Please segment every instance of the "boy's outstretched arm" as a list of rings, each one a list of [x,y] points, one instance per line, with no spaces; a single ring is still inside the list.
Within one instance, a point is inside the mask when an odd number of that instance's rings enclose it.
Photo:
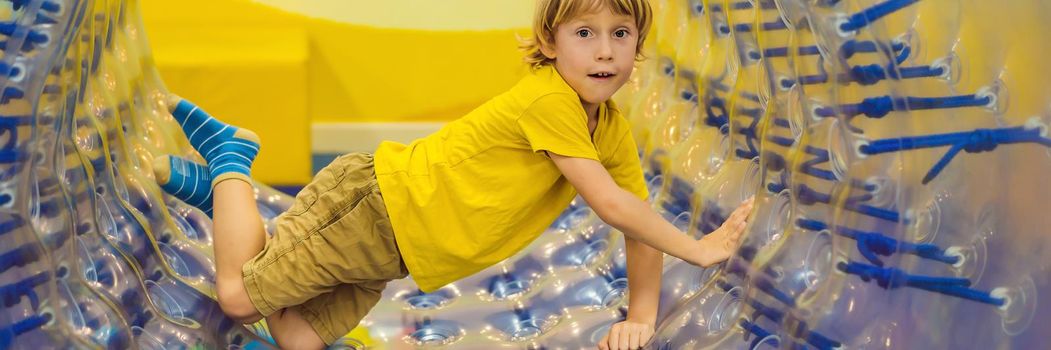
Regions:
[[[695,265],[707,267],[727,259],[737,247],[739,238],[746,224],[745,220],[752,207],[752,201],[747,201],[732,213],[720,228],[699,240],[695,240],[679,230],[658,214],[645,202],[618,186],[601,163],[590,159],[567,157],[548,152],[549,156],[567,179],[576,189],[602,220],[625,233],[629,281],[629,314],[627,320],[612,325],[609,332],[598,344],[600,349],[636,349],[646,344],[653,335],[656,320],[663,263],[662,251]]]
[[[751,210],[751,201],[747,201],[733,212],[720,228],[699,240],[694,239],[678,229],[653,210],[650,205],[617,185],[601,163],[591,159],[567,157],[549,152],[549,156],[567,179],[577,190],[588,204],[603,221],[621,231],[631,238],[697,266],[708,267],[727,259],[737,247],[738,241],[746,223],[747,216]]]

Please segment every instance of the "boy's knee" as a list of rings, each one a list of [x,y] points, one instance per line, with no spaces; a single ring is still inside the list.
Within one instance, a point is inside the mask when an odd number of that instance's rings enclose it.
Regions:
[[[243,324],[253,323],[261,319],[262,316],[255,307],[250,298],[243,284],[239,279],[235,281],[229,280],[217,279],[217,295],[220,307],[226,315]]]
[[[281,349],[324,349],[326,344],[313,328],[303,317],[299,312],[293,309],[284,309],[276,312],[267,318],[267,322],[274,340]]]
[[[320,350],[325,348],[326,344],[319,339],[316,335],[310,334],[286,334],[281,337],[273,337],[279,348],[283,349],[298,350]]]

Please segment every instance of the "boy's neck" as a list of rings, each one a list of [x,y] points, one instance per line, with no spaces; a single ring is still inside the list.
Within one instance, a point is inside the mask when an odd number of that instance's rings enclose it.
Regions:
[[[597,129],[598,123],[598,116],[600,104],[594,104],[586,102],[583,100],[581,100],[582,105],[586,113],[587,117],[587,123],[589,135],[593,138]]]
[[[581,103],[587,115],[589,121],[598,119],[598,113],[600,104],[596,104],[587,102],[581,99]]]

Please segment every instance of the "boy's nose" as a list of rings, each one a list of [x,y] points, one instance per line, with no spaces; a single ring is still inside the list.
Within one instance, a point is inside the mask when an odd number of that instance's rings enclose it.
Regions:
[[[599,61],[605,61],[613,59],[613,51],[611,43],[607,40],[602,40],[600,44],[596,53],[596,59]]]

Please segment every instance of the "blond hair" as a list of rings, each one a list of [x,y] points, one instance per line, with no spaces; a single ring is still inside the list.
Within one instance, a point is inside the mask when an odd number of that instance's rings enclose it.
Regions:
[[[553,60],[545,56],[541,50],[542,47],[552,47],[554,43],[554,35],[558,26],[580,15],[601,9],[609,9],[615,14],[633,17],[639,34],[636,49],[636,59],[642,59],[642,47],[652,22],[652,11],[648,0],[537,0],[537,5],[533,21],[533,32],[531,38],[523,39],[520,48],[526,53],[524,59],[526,63],[533,67],[537,67],[552,63]]]

